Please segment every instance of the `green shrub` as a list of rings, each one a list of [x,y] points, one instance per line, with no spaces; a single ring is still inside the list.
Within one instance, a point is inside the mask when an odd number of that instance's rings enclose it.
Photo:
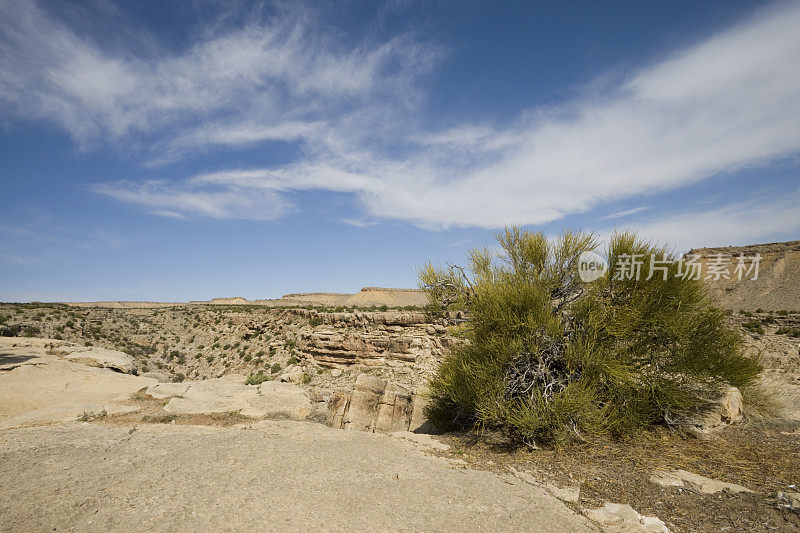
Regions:
[[[12,325],[7,327],[0,327],[0,336],[7,337],[14,337],[18,336],[22,329],[21,325],[17,324]]]
[[[274,374],[278,372],[282,369],[281,365],[278,363],[274,363],[270,368],[270,372]]]
[[[756,320],[750,320],[743,323],[742,327],[752,333],[760,334],[764,334],[764,330],[763,326],[760,321]]]
[[[291,365],[296,364],[299,362],[298,358],[293,354],[292,354],[287,361],[287,365]]]
[[[780,335],[786,335],[792,337],[800,337],[800,328],[794,328],[784,326],[777,329],[776,333]]]
[[[258,385],[262,383],[271,379],[268,375],[264,374],[261,370],[259,372],[249,375],[245,383],[245,384],[250,385]]]
[[[41,335],[41,329],[37,326],[26,326],[22,328],[22,336],[27,337],[35,337]]]
[[[462,330],[466,340],[449,351],[430,384],[431,401],[426,414],[439,428],[474,427],[501,430],[527,444],[603,434],[623,436],[657,424],[668,423],[684,412],[707,405],[727,383],[743,388],[754,382],[761,368],[757,361],[740,355],[740,335],[725,325],[724,313],[712,305],[701,281],[675,275],[681,265],[662,248],[656,248],[630,233],[616,233],[611,236],[608,254],[612,268],[598,280],[584,284],[576,274],[579,253],[597,248],[595,236],[567,231],[552,243],[540,232],[532,233],[511,227],[497,237],[502,250],[498,258],[486,248],[472,251],[469,275],[457,267],[437,268],[429,264],[420,270],[420,285],[429,292],[429,311],[451,317],[465,316],[468,323]],[[613,279],[618,257],[642,254],[641,279]],[[652,254],[667,261],[667,280],[659,274],[646,281]]]

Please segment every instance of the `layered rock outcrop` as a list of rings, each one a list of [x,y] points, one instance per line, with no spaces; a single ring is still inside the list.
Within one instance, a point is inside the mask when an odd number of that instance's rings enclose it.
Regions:
[[[328,402],[328,419],[331,426],[335,428],[375,432],[417,431],[425,428],[424,410],[425,400],[423,393],[414,394],[410,390],[395,383],[362,373],[356,380],[352,391],[335,391]]]

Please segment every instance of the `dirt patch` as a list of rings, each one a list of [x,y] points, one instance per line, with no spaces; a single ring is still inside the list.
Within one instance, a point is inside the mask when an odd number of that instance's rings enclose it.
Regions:
[[[776,424],[768,426],[750,424],[729,428],[707,439],[699,439],[666,430],[650,432],[628,441],[603,440],[535,450],[513,446],[503,435],[465,433],[441,437],[452,447],[447,455],[463,458],[469,467],[497,471],[529,471],[536,479],[559,486],[581,486],[579,503],[567,503],[575,510],[600,507],[606,502],[627,503],[643,515],[654,515],[661,519],[674,531],[796,531],[800,526],[800,516],[776,507],[776,492],[798,490],[791,485],[800,486],[800,436],[796,425]],[[648,480],[655,469],[685,469],[714,479],[743,485],[757,492],[753,494],[726,494],[703,495],[672,487],[663,487]]]
[[[128,426],[139,423],[148,424],[167,424],[222,427],[229,427],[242,423],[256,420],[252,418],[244,416],[237,412],[196,415],[179,415],[165,412],[164,407],[171,398],[159,399],[154,398],[146,393],[145,387],[132,396],[126,404],[138,407],[139,411],[93,419],[107,424]]]

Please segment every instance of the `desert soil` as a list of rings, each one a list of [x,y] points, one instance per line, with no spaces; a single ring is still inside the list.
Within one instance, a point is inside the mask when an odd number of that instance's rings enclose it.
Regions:
[[[410,443],[381,434],[336,430],[312,422],[264,421],[253,425],[233,428],[163,424],[130,426],[80,422],[1,431],[0,518],[4,530],[159,531],[260,529],[277,531],[322,530],[462,531],[467,530],[515,531],[593,531],[593,525],[542,489],[508,475],[470,469],[446,459],[431,456]]]

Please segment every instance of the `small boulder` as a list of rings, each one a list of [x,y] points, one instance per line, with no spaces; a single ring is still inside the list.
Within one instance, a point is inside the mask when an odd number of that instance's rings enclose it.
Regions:
[[[649,533],[653,532],[664,533],[669,533],[669,530],[664,522],[653,516],[643,516],[633,509],[630,505],[624,504],[608,503],[597,509],[584,509],[584,514],[590,519],[599,524],[603,531],[607,533]]]
[[[671,472],[663,471],[656,471],[651,475],[650,480],[654,483],[664,486],[672,486],[685,489],[694,492],[702,494],[714,494],[718,492],[738,493],[754,491],[740,485],[719,481],[684,470],[676,470]]]
[[[777,497],[779,502],[779,506],[789,510],[795,513],[800,515],[800,492],[778,492]]]
[[[300,383],[303,379],[305,372],[301,367],[297,366],[292,366],[285,371],[279,378],[279,381],[284,382]]]
[[[717,401],[712,404],[708,409],[696,416],[690,418],[685,422],[690,431],[694,431],[702,434],[714,433],[731,424],[739,422],[743,419],[743,398],[738,388],[731,386],[726,389]]]

